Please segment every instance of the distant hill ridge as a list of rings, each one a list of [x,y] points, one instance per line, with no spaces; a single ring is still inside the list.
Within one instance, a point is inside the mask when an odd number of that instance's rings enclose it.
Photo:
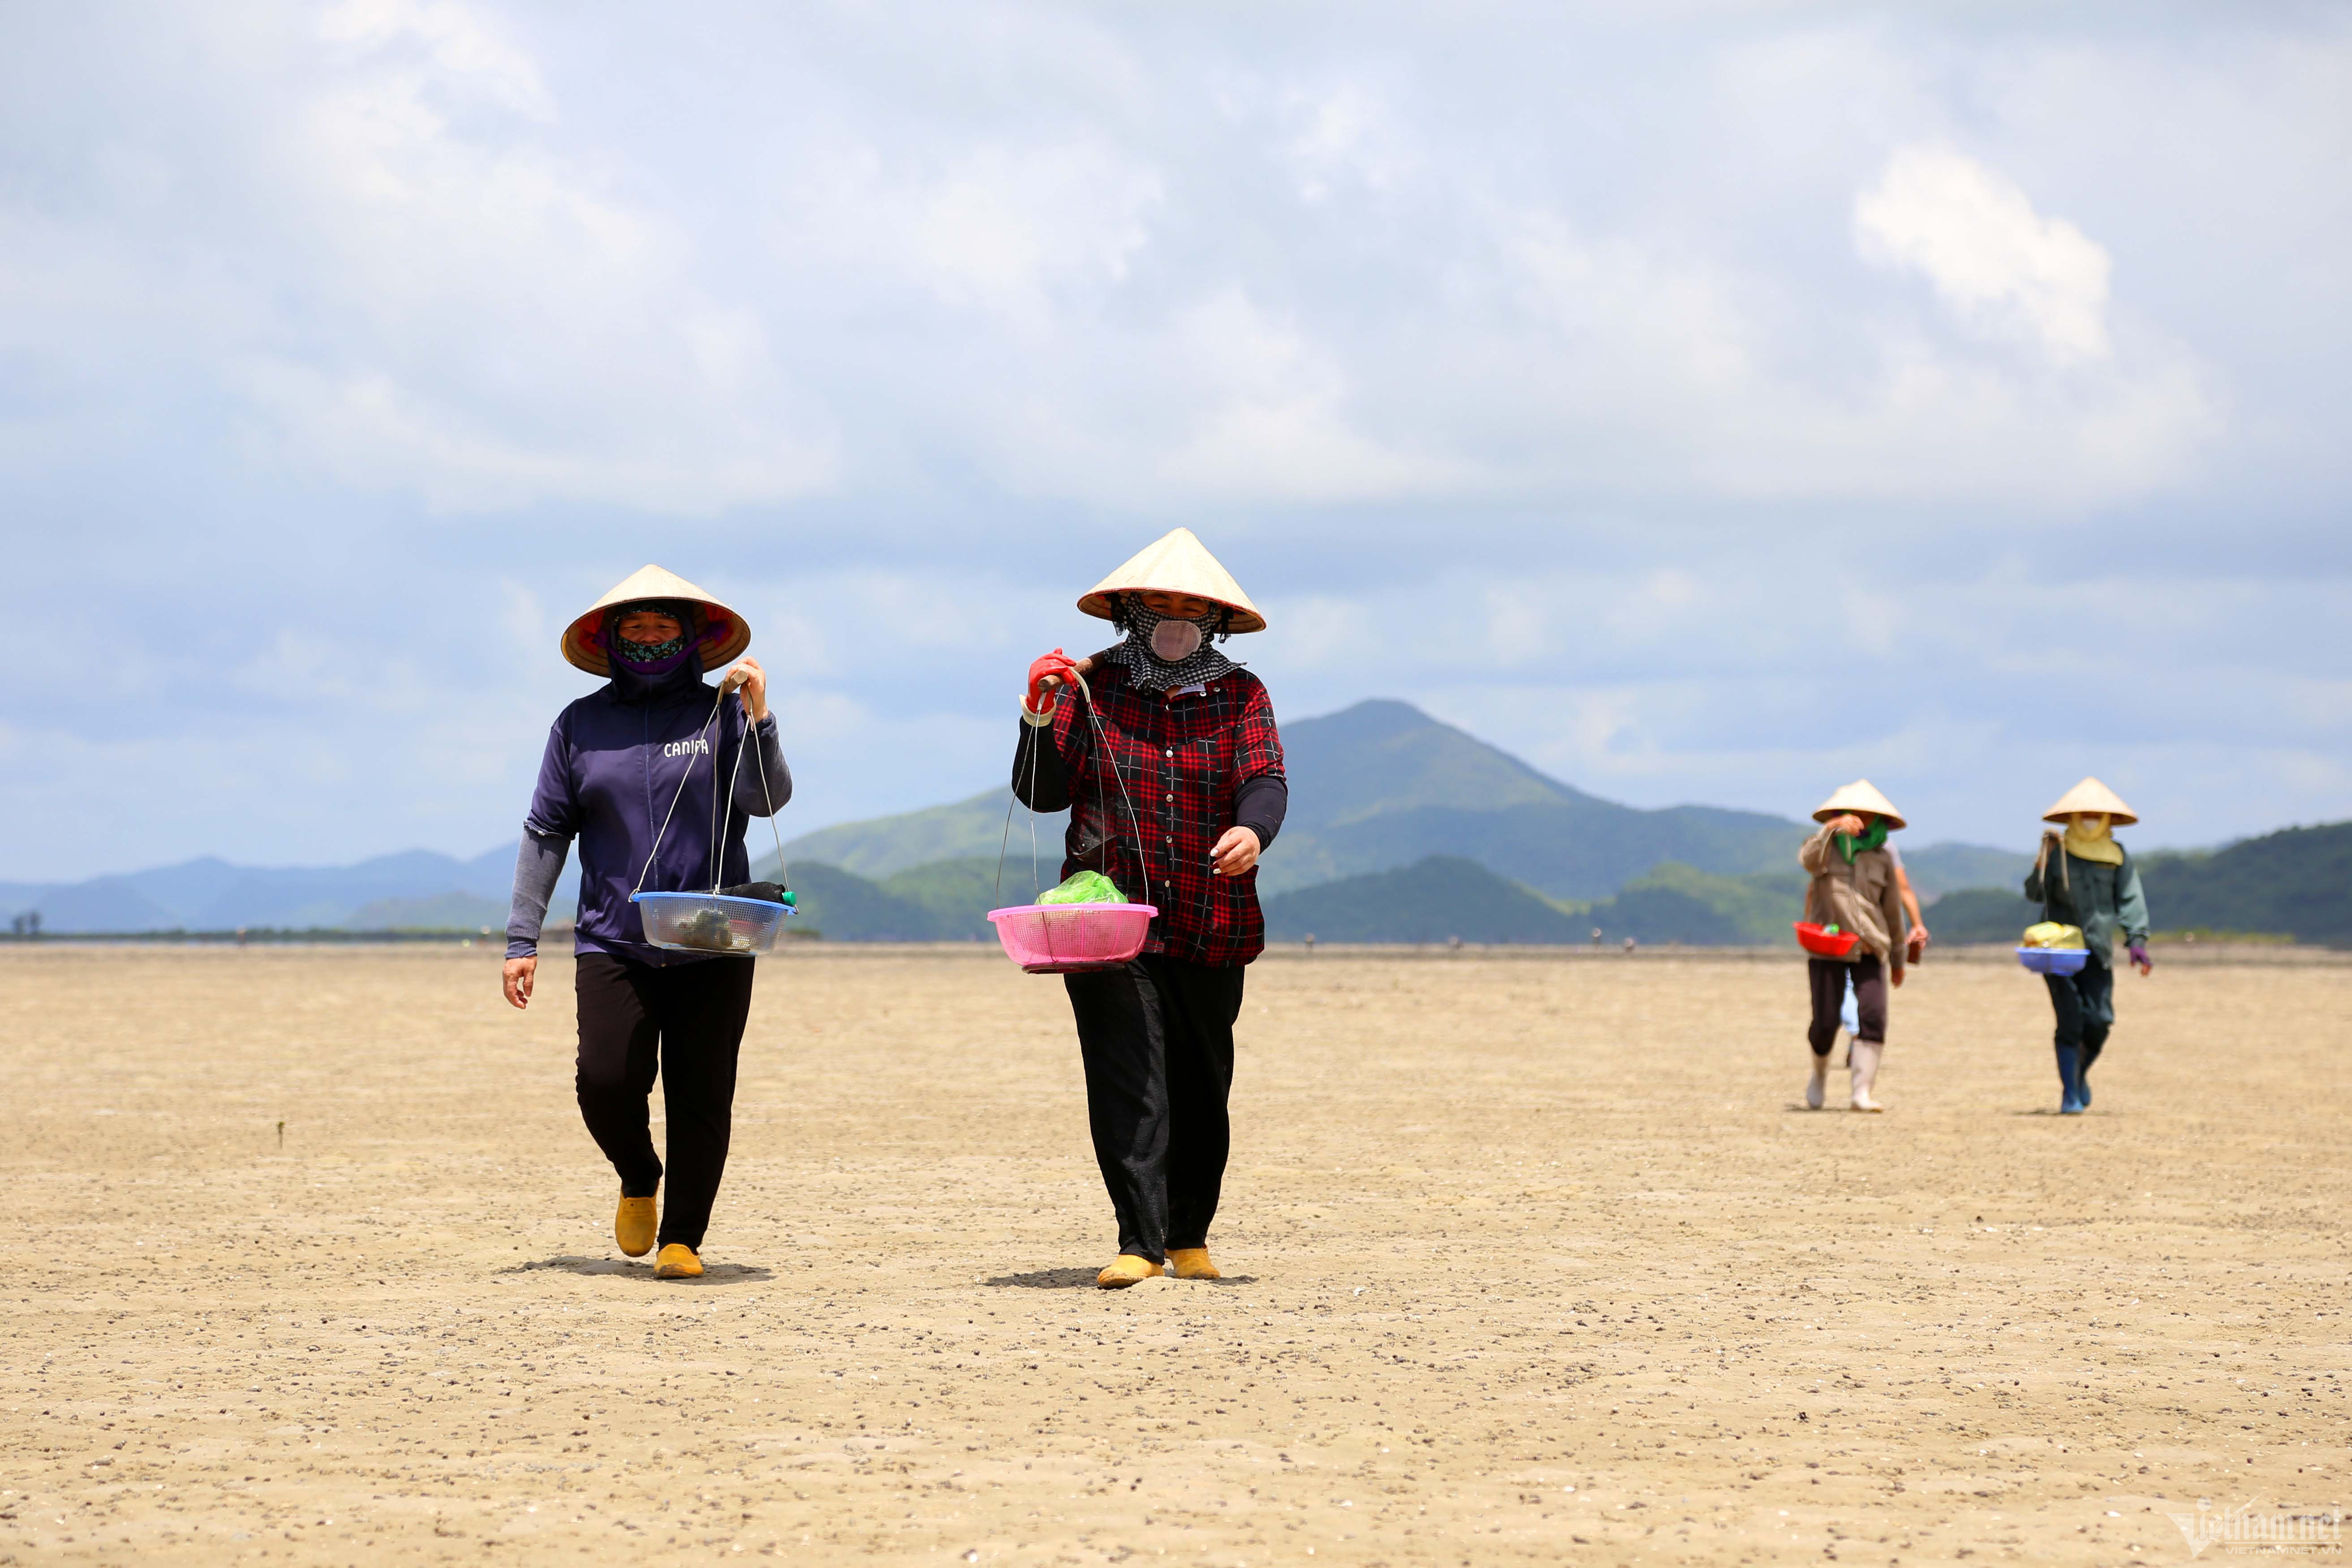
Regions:
[[[1802,823],[1769,815],[1693,805],[1644,811],[1591,796],[1402,701],[1374,700],[1285,726],[1293,813],[1260,871],[1270,922],[1278,932],[1346,922],[1412,901],[1422,907],[1381,929],[1420,930],[1441,910],[1455,929],[1508,908],[1516,940],[1589,940],[1592,926],[1643,941],[1782,941]],[[250,868],[212,858],[68,885],[0,884],[0,914],[38,909],[47,931],[226,930],[238,926],[466,929],[502,925],[515,850],[510,843],[468,860],[418,850],[341,868]],[[834,937],[986,938],[985,908],[1028,897],[1030,818],[1013,807],[999,894],[999,847],[1007,842],[1009,791],[1000,788],[938,807],[805,833],[785,846],[809,924]],[[2289,932],[2305,941],[2352,942],[2352,824],[2270,835],[2209,854],[2150,854],[2144,860],[2160,926]],[[1952,894],[1929,918],[1940,935],[2011,924],[2028,855],[1983,846],[1906,846],[1906,865],[1924,897]],[[1034,824],[1045,882],[1057,870],[1061,818]],[[557,894],[559,911],[575,898],[576,864]],[[1351,900],[1364,905],[1363,916],[1338,914]]]
[[[2304,942],[2352,946],[2352,822],[2285,829],[2208,852],[2158,851],[2136,858],[2156,931],[2284,935]],[[2023,900],[2020,877],[2002,887],[1960,890],[1941,900],[1928,915],[1931,931],[1955,941],[2007,942],[2041,916],[2040,907]]]
[[[1548,776],[1522,761],[1401,700],[1376,700],[1283,727],[1292,809],[1281,835],[1260,868],[1260,891],[1268,897],[1343,878],[1413,865],[1433,855],[1464,857],[1549,898],[1580,900],[1606,897],[1656,865],[1670,861],[1720,875],[1787,870],[1809,827],[1789,818],[1697,805],[1647,810],[1605,801]],[[1026,858],[1031,818],[1003,786],[948,805],[818,830],[786,843],[788,863],[816,860],[875,879],[942,860],[999,856],[1012,805],[1010,861]],[[1906,852],[1914,880],[1926,893],[2022,875],[2026,856],[1971,846],[1931,846]],[[1063,817],[1037,817],[1034,829],[1048,856],[1057,859]]]
[[[156,868],[66,884],[0,884],[0,913],[38,910],[44,929],[56,931],[226,931],[239,927],[292,929],[340,928],[386,929],[455,921],[468,929],[486,923],[505,924],[517,847],[510,843],[467,860],[419,849],[332,868],[245,868],[209,857]],[[555,901],[566,907],[576,900],[577,866],[568,868]]]

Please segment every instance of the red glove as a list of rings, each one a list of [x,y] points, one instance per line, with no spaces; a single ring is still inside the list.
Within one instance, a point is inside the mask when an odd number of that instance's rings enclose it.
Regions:
[[[1026,710],[1033,714],[1041,714],[1050,710],[1055,700],[1048,692],[1043,682],[1050,676],[1068,684],[1074,679],[1076,663],[1058,647],[1052,652],[1034,660],[1029,668],[1027,693],[1024,700]]]

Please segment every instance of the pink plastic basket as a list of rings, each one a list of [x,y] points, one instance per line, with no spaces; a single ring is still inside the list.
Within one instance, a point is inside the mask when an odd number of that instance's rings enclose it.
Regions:
[[[1158,911],[1154,905],[1127,903],[1016,906],[990,911],[986,918],[994,924],[1006,953],[1028,973],[1056,973],[1118,966],[1138,955],[1147,937],[1150,922]]]

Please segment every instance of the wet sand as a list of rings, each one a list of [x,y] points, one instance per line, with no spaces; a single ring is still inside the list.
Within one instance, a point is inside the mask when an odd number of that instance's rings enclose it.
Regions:
[[[530,1015],[499,1004],[493,957],[458,949],[0,951],[14,1133],[4,1152],[24,1272],[0,1294],[0,1563],[656,1563],[772,1554],[820,1563],[1547,1563],[1563,1561],[2187,1562],[2174,1513],[2347,1503],[2346,1128],[2352,967],[2198,962],[2119,980],[2120,1023],[2087,1117],[2060,1120],[2039,984],[2000,963],[1930,963],[1897,995],[1880,1117],[1801,1110],[1803,974],[1794,961],[1281,954],[1254,969],[1242,1026],[1234,1161],[1213,1246],[1230,1280],[1091,1289],[1116,1238],[1087,1147],[1076,1053],[1061,989],[981,951],[800,952],[761,963],[729,1174],[698,1283],[661,1284],[611,1246],[613,1184],[571,1105],[570,964],[551,960]]]

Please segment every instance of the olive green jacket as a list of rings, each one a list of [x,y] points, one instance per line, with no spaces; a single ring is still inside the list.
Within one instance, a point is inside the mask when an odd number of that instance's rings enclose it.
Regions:
[[[2087,860],[2064,852],[2059,834],[2044,834],[2036,864],[2023,882],[2024,897],[2042,904],[2050,919],[2082,928],[2087,944],[2100,963],[2113,967],[2114,933],[2120,928],[2127,943],[2146,942],[2150,926],[2147,908],[2137,867],[2126,849],[2120,866]]]

